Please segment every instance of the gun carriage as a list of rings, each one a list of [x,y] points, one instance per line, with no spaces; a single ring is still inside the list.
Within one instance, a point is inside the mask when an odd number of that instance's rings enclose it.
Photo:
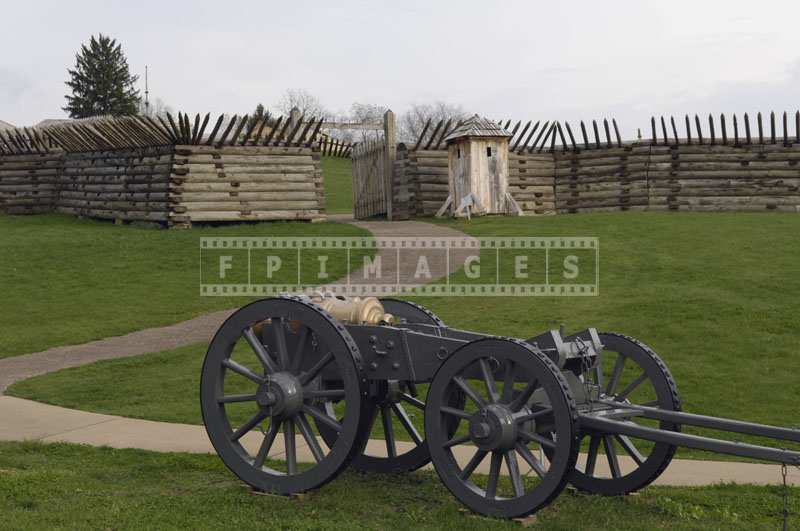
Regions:
[[[210,344],[201,373],[201,403],[204,422],[211,442],[227,467],[254,489],[286,495],[321,487],[350,465],[362,471],[403,472],[415,470],[430,462],[447,488],[470,509],[486,515],[511,518],[533,513],[554,499],[568,483],[584,491],[604,495],[622,495],[648,486],[666,469],[679,446],[789,464],[800,464],[800,452],[681,433],[681,427],[688,425],[800,443],[800,431],[682,412],[678,388],[664,362],[647,345],[627,336],[588,329],[568,336],[555,329],[525,340],[493,336],[450,328],[426,308],[398,299],[350,299],[318,294],[262,299],[237,310],[221,327]],[[367,441],[374,432],[385,441],[386,451],[377,456],[367,452]],[[249,364],[237,359],[243,352],[257,361]],[[424,425],[413,422],[424,416]]]

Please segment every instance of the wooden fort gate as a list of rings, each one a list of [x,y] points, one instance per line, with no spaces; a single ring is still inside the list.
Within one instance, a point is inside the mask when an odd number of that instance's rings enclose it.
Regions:
[[[353,194],[354,216],[356,220],[385,215],[390,221],[392,217],[392,183],[394,162],[397,156],[395,120],[393,111],[387,111],[384,115],[384,139],[364,142],[354,146],[352,171],[353,177]]]

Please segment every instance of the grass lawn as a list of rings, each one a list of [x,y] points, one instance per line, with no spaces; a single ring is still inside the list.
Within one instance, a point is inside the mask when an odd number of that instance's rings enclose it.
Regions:
[[[352,187],[352,163],[349,158],[329,157],[322,157],[322,169],[324,181],[326,205],[326,211],[329,213],[351,213],[353,208]]]
[[[252,495],[213,455],[164,454],[60,444],[0,443],[0,512],[3,516],[3,527],[17,529],[313,529],[521,529],[519,523],[482,518],[465,510],[432,473],[421,472],[402,476],[367,475],[346,472],[322,489],[294,498]],[[536,529],[652,530],[779,529],[781,501],[779,488],[717,486],[702,488],[650,488],[636,496],[616,498],[588,497],[563,493],[556,502],[536,515]],[[800,489],[790,491],[795,516]]]
[[[0,309],[0,358],[42,350],[50,347],[87,342],[91,340],[181,321],[209,311],[235,307],[247,301],[242,298],[202,297],[199,292],[200,266],[199,238],[212,236],[367,236],[367,232],[349,225],[327,223],[281,222],[198,228],[187,230],[159,230],[134,226],[116,226],[110,223],[77,219],[69,216],[41,215],[37,216],[0,216],[0,283],[3,299]],[[332,257],[327,269],[332,278],[345,274],[346,265]]]
[[[626,213],[536,218],[477,219],[470,223],[448,223],[475,235],[587,235],[600,237],[600,295],[596,297],[484,298],[470,297],[453,304],[453,299],[418,298],[453,326],[525,338],[565,322],[571,331],[588,326],[626,333],[646,341],[660,353],[676,377],[687,410],[780,425],[800,425],[800,388],[796,378],[800,365],[796,316],[800,313],[800,248],[796,240],[800,224],[800,216],[773,214],[647,214]],[[206,345],[194,345],[163,353],[97,363],[31,379],[12,386],[10,394],[81,409],[166,421],[200,423],[197,393],[200,368]],[[698,452],[682,452],[683,456],[709,456]],[[421,427],[421,413],[412,419]],[[401,436],[406,432],[398,427],[394,431]]]

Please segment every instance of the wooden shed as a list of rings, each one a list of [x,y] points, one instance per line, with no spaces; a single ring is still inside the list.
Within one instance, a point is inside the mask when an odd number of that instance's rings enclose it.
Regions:
[[[469,216],[475,214],[495,214],[518,213],[518,208],[508,194],[509,133],[503,127],[476,114],[468,119],[445,138],[448,148],[449,188],[449,198],[440,211],[440,215],[449,208],[454,216]]]

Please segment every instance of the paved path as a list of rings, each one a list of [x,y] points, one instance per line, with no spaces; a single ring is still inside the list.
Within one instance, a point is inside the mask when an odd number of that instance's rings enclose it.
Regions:
[[[0,396],[0,440],[37,440],[45,442],[66,442],[120,448],[135,448],[164,452],[208,453],[213,451],[202,426],[156,422],[73,410],[8,396]],[[226,310],[205,315],[170,326],[150,329],[79,345],[53,348],[42,352],[0,360],[0,395],[14,382],[39,375],[106,359],[127,357],[170,349],[190,344],[209,341],[216,330],[233,310]],[[780,482],[780,467],[775,465],[689,460],[675,460],[655,484],[668,485],[695,486],[726,482],[758,484],[776,484]],[[464,235],[449,228],[418,222],[355,222],[357,226],[367,229],[377,237],[394,236],[442,236],[459,237]],[[458,262],[448,263],[434,259],[429,263],[433,279],[458,268]],[[373,455],[385,455],[384,445],[379,441],[370,441],[367,452]],[[800,471],[791,468],[788,478],[793,485],[800,485]],[[313,459],[304,444],[297,458],[305,463]],[[244,446],[256,446],[259,442],[255,433],[244,438]],[[284,452],[278,439],[270,456],[279,459]],[[382,254],[388,265],[397,258],[393,250]],[[633,463],[621,457],[623,471],[632,467]],[[456,456],[462,464],[468,462],[470,454]],[[488,472],[488,461],[478,468],[479,472]],[[354,271],[351,280],[359,280],[361,273]],[[336,221],[348,221],[342,217],[336,217]]]
[[[143,330],[120,336],[93,341],[86,344],[52,348],[42,352],[0,359],[0,396],[14,382],[66,368],[78,366],[106,359],[121,358],[172,349],[194,343],[209,342],[220,325],[235,310],[224,310],[200,316],[174,325]],[[445,227],[413,221],[391,222],[354,222],[353,224],[371,232],[376,238],[402,236],[468,237],[462,233]],[[448,262],[434,253],[429,264],[432,279],[441,278],[449,271],[453,272],[459,268],[457,261]],[[378,253],[385,268],[392,269],[397,265],[397,252],[393,249],[381,249]],[[350,279],[353,283],[365,282],[361,267],[351,272]],[[394,282],[394,276],[383,275],[388,289]],[[415,268],[401,264],[401,269],[415,271]],[[339,215],[336,220],[347,220]],[[411,254],[406,259],[416,259]]]
[[[149,421],[73,410],[3,395],[0,399],[0,440],[32,439],[47,442],[66,442],[118,448],[134,448],[164,452],[214,453],[203,426]],[[690,460],[674,460],[655,484],[678,486],[698,486],[726,482],[746,483],[762,485],[780,483],[780,467],[774,465]],[[252,432],[243,439],[243,445],[255,454],[261,440],[258,434]],[[313,458],[302,439],[298,437],[298,461],[313,462]],[[382,441],[372,440],[367,450],[370,455],[387,455]],[[473,455],[468,447],[458,447],[456,457],[463,467]],[[282,438],[278,437],[269,456],[279,459],[283,456]],[[795,485],[800,485],[800,471],[794,468],[789,471],[788,480]],[[631,459],[620,456],[623,472],[635,466]],[[477,471],[488,474],[489,460],[485,459]],[[607,465],[599,460],[598,472],[608,474]],[[399,452],[412,443],[398,442]]]

